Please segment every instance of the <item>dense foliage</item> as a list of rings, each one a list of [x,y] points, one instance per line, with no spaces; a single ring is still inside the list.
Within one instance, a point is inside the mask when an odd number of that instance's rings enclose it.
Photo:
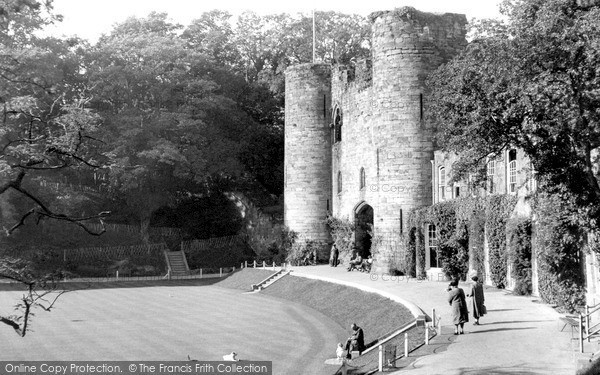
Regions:
[[[597,233],[600,216],[600,185],[597,178],[598,151],[600,144],[600,31],[600,3],[564,0],[504,0],[501,8],[508,22],[486,20],[475,23],[471,34],[473,41],[455,59],[438,69],[430,78],[429,116],[437,124],[439,145],[445,150],[458,153],[458,161],[453,165],[454,179],[459,180],[471,174],[481,183],[485,178],[485,162],[512,146],[524,151],[538,180],[538,194],[533,227],[536,234],[534,246],[539,264],[538,271],[540,293],[544,300],[564,306],[568,311],[583,303],[583,280],[579,249],[588,234]],[[506,272],[506,217],[498,205],[486,218],[492,277],[497,285],[504,285]],[[512,228],[509,246],[518,288],[529,293],[528,261],[530,249],[525,240],[528,230],[526,224]]]
[[[503,9],[509,23],[486,21],[477,24],[472,35],[474,39],[465,50],[449,63],[439,68],[429,81],[432,88],[429,103],[429,115],[438,125],[438,140],[444,149],[458,153],[460,158],[454,169],[458,179],[481,168],[487,157],[500,154],[508,145],[522,149],[529,158],[538,177],[548,182],[543,186],[548,192],[559,193],[564,187],[573,198],[572,202],[581,212],[580,219],[584,225],[594,229],[600,214],[600,188],[594,169],[597,164],[597,155],[593,150],[600,146],[600,114],[597,109],[600,105],[600,23],[600,6],[579,6],[580,2],[568,0],[505,0]]]
[[[585,233],[576,220],[577,214],[573,207],[573,202],[563,196],[545,194],[541,194],[536,198],[535,207],[537,215],[535,244],[538,266],[539,292],[541,297],[548,302],[560,305],[570,312],[574,311],[585,303],[585,295],[582,251],[585,239]]]
[[[530,218],[516,218],[508,221],[507,226],[508,242],[507,246],[508,262],[511,266],[511,276],[515,281],[513,292],[519,295],[530,295],[532,292],[532,245],[531,241],[532,229],[532,223]]]
[[[330,215],[327,217],[326,222],[329,228],[331,235],[333,241],[339,251],[339,259],[343,261],[348,261],[352,255],[355,244],[355,224],[346,218],[337,218]]]
[[[490,278],[495,286],[503,289],[506,285],[507,260],[506,249],[506,223],[515,203],[514,196],[492,195],[485,197],[471,197],[442,202],[412,211],[409,215],[410,234],[407,240],[407,253],[416,253],[421,259],[417,273],[422,275],[425,271],[425,233],[429,225],[435,225],[439,259],[443,271],[447,277],[458,277],[466,281],[470,263],[481,278],[486,279],[484,261],[484,235],[487,235],[490,267]]]
[[[116,25],[93,45],[76,38],[60,39],[39,36],[44,27],[62,18],[53,14],[52,1],[20,0],[0,0],[0,102],[2,109],[0,132],[0,212],[4,233],[11,235],[42,220],[50,219],[70,222],[93,234],[104,233],[104,220],[139,225],[142,242],[153,242],[149,228],[151,224],[183,227],[183,237],[223,236],[241,228],[240,214],[231,213],[232,204],[223,202],[223,192],[252,190],[275,200],[283,191],[283,72],[290,64],[312,61],[312,52],[307,43],[312,32],[311,18],[282,15],[259,16],[248,11],[233,21],[229,13],[218,11],[206,12],[186,27],[169,22],[166,14],[152,13],[143,18],[132,17]],[[368,22],[363,17],[317,11],[318,61],[350,63],[351,57],[367,56],[370,47]],[[0,261],[2,277],[11,277],[35,288],[36,280],[31,271],[32,263]],[[283,260],[290,249],[292,236],[283,229],[266,250],[265,257]],[[220,201],[226,209],[220,215],[207,208],[203,217],[181,207],[195,207],[202,201]],[[27,329],[16,321],[26,321],[30,310],[40,301],[25,298],[25,317],[2,318],[2,322],[12,326],[24,335]],[[26,243],[14,239],[1,242],[3,255]]]

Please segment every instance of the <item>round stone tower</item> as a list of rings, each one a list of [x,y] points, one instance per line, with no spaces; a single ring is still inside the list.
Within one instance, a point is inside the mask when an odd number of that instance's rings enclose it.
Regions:
[[[285,76],[285,154],[284,219],[286,226],[306,239],[320,242],[322,245],[318,255],[319,260],[328,259],[327,244],[330,238],[328,229],[324,221],[330,209],[331,201],[331,139],[329,126],[331,98],[331,66],[326,64],[300,64],[287,69]]]
[[[404,7],[391,11],[372,14],[373,102],[373,123],[377,133],[378,173],[379,192],[374,221],[376,232],[383,240],[382,247],[386,247],[386,238],[392,240],[406,227],[406,214],[413,208],[432,204],[432,194],[433,126],[426,121],[427,95],[426,78],[433,70],[453,56],[466,45],[465,34],[466,16],[457,14],[446,14],[440,15],[421,12],[411,7]],[[383,255],[386,249],[380,248],[378,252]]]

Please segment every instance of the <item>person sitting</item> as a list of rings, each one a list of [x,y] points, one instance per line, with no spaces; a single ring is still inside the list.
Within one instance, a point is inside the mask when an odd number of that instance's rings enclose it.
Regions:
[[[360,254],[358,253],[356,253],[356,255],[349,263],[348,269],[347,269],[349,272],[354,270],[355,269],[360,271],[360,268],[362,264],[363,260]]]
[[[314,265],[314,257],[313,259],[314,253],[312,252],[308,252],[304,257],[303,262],[302,260],[303,265],[307,266],[308,265]]]
[[[358,351],[359,355],[365,349],[364,340],[364,334],[363,329],[359,327],[356,323],[352,323],[351,328],[353,332],[351,336],[347,339],[345,347],[347,351],[346,359],[351,359],[352,355],[351,355],[353,351]]]
[[[373,261],[372,255],[368,255],[370,256],[362,262],[360,271],[370,273],[372,266],[374,259]]]

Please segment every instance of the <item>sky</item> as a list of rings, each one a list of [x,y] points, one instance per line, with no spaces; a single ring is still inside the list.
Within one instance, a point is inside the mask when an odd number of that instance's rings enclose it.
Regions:
[[[61,0],[54,0],[55,12],[64,16],[64,21],[46,32],[59,36],[77,35],[94,43],[103,34],[108,33],[115,23],[119,23],[131,16],[144,17],[153,11],[168,13],[171,20],[186,26],[205,11],[216,9],[226,10],[235,15],[249,9],[259,14],[288,13],[292,14],[301,13],[310,14],[312,9],[325,11],[329,10],[366,15],[376,11],[389,10],[403,6],[411,6],[423,11],[439,13],[463,13],[469,18],[499,18],[498,5],[499,0],[374,0],[367,1],[345,0],[307,0],[291,2],[283,0],[219,0],[214,2],[206,0]]]

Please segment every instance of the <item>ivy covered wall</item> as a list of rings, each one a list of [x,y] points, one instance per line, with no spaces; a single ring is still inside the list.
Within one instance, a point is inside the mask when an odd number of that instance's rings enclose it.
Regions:
[[[466,280],[469,269],[477,270],[480,277],[486,277],[485,266],[484,237],[487,232],[489,249],[491,278],[495,286],[502,288],[506,286],[506,222],[516,202],[515,196],[497,195],[485,197],[470,197],[441,202],[428,207],[424,207],[410,212],[408,220],[411,230],[423,237],[428,224],[432,224],[436,227],[439,250],[439,256],[443,271],[447,277],[457,277]],[[425,258],[425,243],[417,249],[410,241],[407,247],[409,251],[413,251]],[[425,261],[417,272],[421,274],[425,273]]]
[[[492,195],[484,197],[469,197],[446,201],[411,211],[408,216],[409,230],[406,243],[407,259],[414,260],[405,262],[407,266],[415,265],[417,276],[424,276],[426,255],[425,232],[429,223],[436,226],[440,261],[445,275],[466,280],[469,270],[476,270],[480,276],[499,288],[507,288],[509,275],[514,282],[513,293],[527,295],[532,293],[532,262],[536,257],[538,266],[538,285],[540,297],[546,302],[562,306],[565,311],[574,311],[585,302],[584,275],[581,250],[584,245],[586,233],[578,224],[573,202],[559,195],[550,195],[539,192],[535,197],[533,207],[533,217],[513,216],[518,197],[511,195]],[[484,245],[487,239],[489,274],[486,275],[486,259]],[[532,231],[535,226],[536,236],[532,243]],[[408,274],[415,274],[409,270],[404,270]]]

